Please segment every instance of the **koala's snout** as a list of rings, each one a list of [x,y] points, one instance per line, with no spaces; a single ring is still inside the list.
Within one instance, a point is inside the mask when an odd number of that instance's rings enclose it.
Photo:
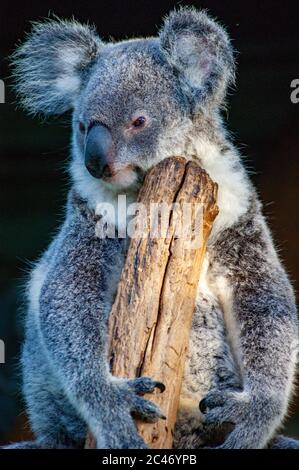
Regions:
[[[92,176],[96,178],[108,177],[112,177],[111,167],[114,148],[111,134],[108,128],[101,124],[94,124],[89,130],[86,138],[85,147],[85,166]]]

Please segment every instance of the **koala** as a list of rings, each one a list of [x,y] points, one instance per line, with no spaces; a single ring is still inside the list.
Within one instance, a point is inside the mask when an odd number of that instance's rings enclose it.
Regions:
[[[23,390],[31,425],[36,441],[11,444],[16,448],[83,448],[88,428],[94,434],[98,448],[146,448],[145,442],[138,434],[132,415],[148,421],[163,419],[163,410],[141,396],[163,386],[158,377],[114,378],[109,369],[107,349],[107,321],[126,254],[128,238],[96,236],[96,224],[103,216],[102,205],[107,202],[118,208],[118,195],[125,194],[129,203],[134,202],[146,172],[160,161],[170,156],[179,155],[198,162],[219,186],[219,213],[210,236],[200,279],[174,439],[175,448],[299,448],[299,441],[278,435],[292,395],[298,348],[298,326],[294,294],[287,275],[278,256],[256,191],[226,130],[222,112],[228,87],[234,82],[235,70],[234,52],[226,31],[204,11],[185,7],[172,11],[166,18],[157,37],[104,43],[91,26],[58,19],[37,23],[23,45],[14,53],[14,74],[20,101],[31,114],[60,115],[67,111],[72,112],[72,140],[69,172],[71,181],[64,221],[59,231],[32,271],[28,285],[28,308],[25,327],[25,340],[22,350]]]

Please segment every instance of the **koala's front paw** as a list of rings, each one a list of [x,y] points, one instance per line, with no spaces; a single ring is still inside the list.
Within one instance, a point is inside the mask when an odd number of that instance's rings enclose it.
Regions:
[[[231,425],[233,429],[219,448],[232,449],[260,448],[264,447],[271,435],[272,427],[275,422],[280,416],[281,408],[280,400],[274,398],[269,396],[255,396],[245,391],[236,391],[212,390],[207,395],[199,404],[200,409],[204,416],[204,426],[218,428],[224,425]]]
[[[163,393],[165,389],[165,385],[163,383],[150,378],[151,377],[140,377],[135,379],[124,380],[125,385],[132,393],[129,401],[130,407],[130,411],[133,416],[148,422],[155,422],[159,419],[166,419],[165,415],[162,412],[158,406],[154,403],[139,396],[148,393],[152,393],[156,388],[160,390],[161,393]]]
[[[145,399],[140,396],[146,393],[152,393],[157,387],[162,393],[165,389],[165,385],[160,382],[147,377],[142,377],[134,379],[127,379],[111,377],[105,395],[101,402],[100,423],[95,422],[95,428],[92,427],[92,423],[88,423],[96,438],[98,448],[121,449],[135,449],[148,448],[138,433],[133,417],[137,417],[150,422],[154,422],[161,418],[165,420],[165,417],[157,405],[150,401]]]

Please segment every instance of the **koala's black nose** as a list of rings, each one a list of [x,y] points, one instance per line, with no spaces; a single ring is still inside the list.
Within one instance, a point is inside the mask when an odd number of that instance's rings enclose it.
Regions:
[[[104,176],[111,176],[109,165],[109,158],[111,164],[111,158],[113,150],[113,142],[111,134],[108,128],[103,125],[99,124],[94,124],[89,130],[86,138],[85,147],[85,165],[90,174],[96,178],[101,178]]]

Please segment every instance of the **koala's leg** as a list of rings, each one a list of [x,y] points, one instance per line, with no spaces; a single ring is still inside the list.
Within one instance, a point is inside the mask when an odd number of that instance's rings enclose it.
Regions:
[[[225,392],[216,388],[208,393],[201,406],[205,414],[205,422],[217,425],[226,422],[233,422],[235,427],[221,447],[226,448],[264,448],[280,425],[286,413],[294,379],[298,348],[298,325],[293,290],[275,252],[268,230],[255,202],[253,202],[249,213],[243,217],[239,224],[223,232],[210,250],[212,270],[218,278],[217,282],[219,297],[223,305],[227,327],[235,353],[242,362],[243,387],[241,391],[232,389]]]
[[[23,390],[31,429],[35,436],[35,441],[29,441],[13,443],[4,447],[6,449],[28,449],[83,448],[87,432],[87,427],[83,420],[79,417],[75,410],[71,405],[47,364],[47,360],[39,350],[39,357],[31,354],[31,351],[24,351],[28,348],[25,346],[23,354],[24,368],[24,381]]]
[[[299,440],[280,435],[275,438],[268,444],[267,448],[274,449],[299,449]]]
[[[73,449],[78,447],[74,447],[76,446],[66,444],[64,445],[56,442],[52,442],[48,441],[49,442],[31,441],[20,441],[22,442],[13,443],[0,447],[0,449],[16,450],[37,449]]]
[[[0,447],[1,451],[3,449],[13,450],[24,449],[40,449],[47,448],[42,446],[36,441],[21,441],[23,442],[10,443],[12,444],[5,445]]]
[[[83,448],[87,431],[87,426],[71,404],[53,371],[43,350],[43,346],[38,339],[38,332],[32,320],[27,323],[27,338],[22,353],[23,375],[23,391],[29,417],[31,428],[36,438],[35,442],[18,444],[27,447],[31,445],[36,448]]]
[[[58,236],[54,252],[50,259],[48,272],[40,290],[38,320],[41,341],[45,349],[47,358],[65,394],[76,411],[83,419],[96,438],[98,448],[142,448],[147,447],[137,431],[133,414],[143,419],[153,421],[163,417],[158,407],[153,403],[142,398],[139,394],[152,391],[155,386],[159,387],[159,383],[148,378],[133,380],[118,379],[110,374],[107,353],[107,322],[109,313],[124,259],[123,240],[113,239],[102,239],[97,237],[95,218],[81,200],[78,206],[76,202],[69,209],[68,221]]]

